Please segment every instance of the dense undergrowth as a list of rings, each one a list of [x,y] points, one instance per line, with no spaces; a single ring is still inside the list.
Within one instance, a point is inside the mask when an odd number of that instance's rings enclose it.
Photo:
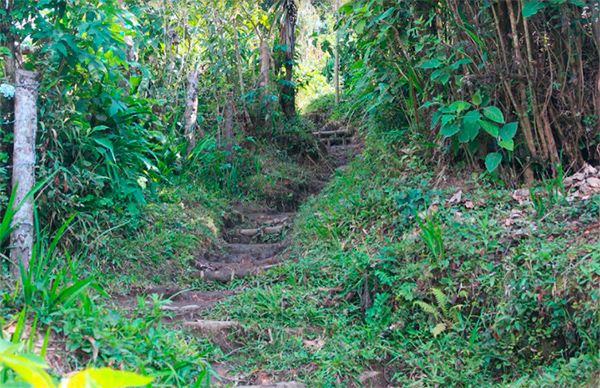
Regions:
[[[355,385],[363,370],[380,370],[391,385],[438,386],[445,385],[586,386],[599,379],[599,356],[600,197],[569,199],[563,175],[600,160],[600,104],[598,62],[600,10],[591,0],[448,1],[398,0],[353,0],[337,2],[310,0],[144,2],[136,0],[7,1],[0,25],[0,254],[0,385],[20,379],[4,362],[6,356],[40,354],[34,369],[51,371],[54,377],[90,366],[107,366],[152,375],[157,386],[205,385],[213,361],[222,361],[244,377],[262,374],[305,381],[311,386]],[[238,207],[287,212],[301,206],[296,225],[273,238],[290,237],[289,261],[263,275],[219,285],[199,278],[195,260],[210,252],[219,257],[226,217]],[[17,177],[9,183],[15,157],[14,138],[18,69],[39,73],[36,136],[29,136],[36,164],[28,166],[41,186],[35,194],[37,208],[34,255],[11,262],[9,238]],[[205,314],[216,319],[236,319],[244,326],[231,353],[167,323],[158,296],[134,297],[160,287],[181,290],[239,290],[239,294]],[[363,127],[356,139],[366,138],[364,151],[320,193],[311,198],[331,172],[323,156],[326,147],[311,134],[331,121]],[[516,199],[514,189],[524,183],[529,194]],[[334,83],[343,90],[335,103]],[[32,259],[29,272],[18,266]]]
[[[600,197],[569,203],[562,197],[551,203],[550,196],[545,197],[547,212],[539,214],[530,202],[520,204],[510,198],[511,191],[484,175],[475,174],[461,179],[435,174],[420,160],[418,146],[404,146],[397,154],[375,131],[367,140],[366,152],[337,176],[325,190],[302,207],[295,234],[294,261],[260,279],[259,283],[212,312],[212,316],[239,320],[248,326],[243,348],[230,357],[244,370],[264,370],[275,375],[301,378],[313,386],[348,385],[362,370],[381,370],[393,385],[449,385],[460,381],[463,385],[568,386],[592,385],[598,370],[597,280],[599,273],[598,218],[600,214]]]

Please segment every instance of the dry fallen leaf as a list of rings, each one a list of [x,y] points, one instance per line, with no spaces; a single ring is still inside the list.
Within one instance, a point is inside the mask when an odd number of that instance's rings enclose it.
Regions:
[[[462,190],[460,190],[453,194],[452,197],[446,202],[449,204],[457,204],[461,202],[462,198]]]

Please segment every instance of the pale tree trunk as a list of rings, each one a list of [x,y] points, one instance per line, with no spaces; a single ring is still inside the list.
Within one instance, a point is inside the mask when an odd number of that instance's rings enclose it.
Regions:
[[[38,83],[36,73],[19,69],[16,73],[15,95],[14,102],[14,139],[12,183],[16,188],[15,206],[19,206],[16,210],[12,223],[14,229],[11,235],[11,243],[12,249],[10,254],[11,260],[15,266],[14,271],[19,273],[19,262],[27,270],[32,253],[34,240],[33,211],[33,200],[31,196],[27,197],[33,188],[35,179],[35,143],[37,123],[37,109]]]
[[[261,39],[260,44],[259,50],[260,68],[259,85],[261,92],[261,103],[268,104],[266,100],[267,91],[269,83],[270,56],[269,48],[266,39]]]
[[[339,46],[340,42],[339,31],[336,31],[336,37],[334,57],[335,57],[334,72],[335,97],[335,103],[339,105],[340,99],[340,67]],[[335,0],[335,6],[336,18],[338,18],[338,13],[340,4],[339,0]]]
[[[242,64],[242,60],[237,32],[234,32],[234,42],[238,76],[240,98],[241,98],[243,113],[243,119],[244,123],[243,126],[245,131],[253,130],[253,125],[248,111],[247,106],[245,99],[245,88],[244,81]]]
[[[198,105],[198,80],[199,74],[198,69],[195,68],[188,73],[187,82],[187,87],[186,106],[184,114],[184,135],[188,143],[186,151],[188,155],[195,147],[197,139],[196,134],[196,129]]]

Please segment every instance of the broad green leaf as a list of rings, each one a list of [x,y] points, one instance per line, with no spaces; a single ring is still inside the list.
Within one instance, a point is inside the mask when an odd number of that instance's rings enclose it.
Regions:
[[[494,106],[484,107],[483,112],[484,116],[491,120],[497,123],[504,124],[505,120],[502,111],[498,108]]]
[[[515,135],[517,131],[518,126],[518,122],[510,122],[501,127],[499,131],[499,137],[504,140],[512,139]]]
[[[459,133],[458,140],[462,143],[467,143],[473,141],[479,133],[480,127],[479,122],[475,121],[473,122],[464,122],[461,129]]]
[[[441,134],[446,137],[450,137],[454,135],[459,132],[461,128],[460,127],[457,123],[455,123],[451,124],[445,125],[441,127],[440,134]]]
[[[467,112],[463,118],[463,121],[466,122],[476,122],[480,120],[481,118],[481,113],[476,110],[472,110],[468,112]]]
[[[543,0],[527,0],[524,4],[522,9],[522,13],[523,17],[528,18],[536,14],[537,13],[546,6],[545,1]]]
[[[441,122],[442,126],[443,126],[452,121],[456,119],[456,116],[454,115],[450,115],[450,114],[448,115],[443,115],[441,118]]]
[[[4,364],[14,371],[19,377],[36,388],[54,388],[55,386],[50,376],[41,368],[38,363],[21,356],[13,354],[2,354],[0,357],[0,364]]]
[[[148,385],[153,378],[144,376],[131,372],[114,370],[109,368],[90,368],[73,374],[61,381],[60,388],[77,388],[91,386],[95,386],[104,388],[137,387]]]
[[[458,100],[460,101],[456,101],[451,104],[450,104],[448,108],[452,111],[459,113],[471,107],[471,104],[466,101]]]
[[[486,156],[485,163],[485,164],[487,171],[492,172],[498,167],[502,160],[502,154],[497,152],[492,152],[494,153],[490,153]]]
[[[510,151],[514,151],[514,140],[512,139],[501,139],[498,141],[498,145],[505,149]]]
[[[427,60],[418,65],[419,68],[426,69],[435,69],[441,66],[442,62],[439,60],[434,58],[434,59]]]
[[[484,130],[492,136],[492,137],[497,138],[499,134],[499,129],[497,125],[490,122],[486,120],[480,120],[479,123]]]

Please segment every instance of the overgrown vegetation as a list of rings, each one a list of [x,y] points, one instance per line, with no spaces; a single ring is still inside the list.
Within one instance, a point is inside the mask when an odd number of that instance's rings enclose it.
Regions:
[[[302,209],[295,236],[294,261],[265,277],[255,286],[211,314],[241,321],[248,327],[243,348],[231,356],[245,370],[259,369],[286,376],[299,377],[315,386],[346,385],[367,367],[383,371],[392,385],[480,385],[509,384],[519,386],[590,384],[597,378],[598,337],[597,310],[598,243],[597,232],[600,197],[568,206],[548,202],[548,216],[540,219],[534,201],[521,204],[511,199],[509,190],[475,176],[445,185],[417,157],[421,151],[418,147],[404,148],[399,156],[375,132],[361,158],[354,162],[349,170],[339,175],[320,197],[313,199]]]
[[[67,384],[127,385],[198,386],[299,380],[310,386],[507,386],[592,386],[599,379],[600,173],[600,107],[600,5],[597,0],[307,0],[221,1],[5,0],[0,11],[0,341],[0,383],[51,387],[68,378]]]

